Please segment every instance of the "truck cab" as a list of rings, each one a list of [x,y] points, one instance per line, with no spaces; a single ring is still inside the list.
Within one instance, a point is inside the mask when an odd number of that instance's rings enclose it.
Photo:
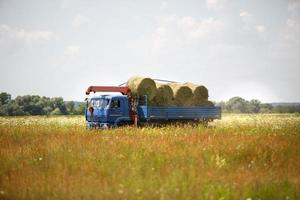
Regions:
[[[87,100],[87,107],[85,111],[85,114],[88,128],[94,128],[92,127],[98,128],[115,127],[121,124],[122,124],[126,123],[130,121],[130,109],[128,99],[129,98],[125,95],[99,95],[101,96],[93,97]]]

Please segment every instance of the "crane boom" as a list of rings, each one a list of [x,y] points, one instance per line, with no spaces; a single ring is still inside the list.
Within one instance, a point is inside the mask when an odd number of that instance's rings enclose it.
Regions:
[[[124,95],[126,95],[130,96],[131,92],[131,90],[129,88],[124,86],[125,87],[115,86],[89,86],[87,90],[86,91],[86,95],[89,95],[91,91],[92,92],[119,92],[123,94]]]

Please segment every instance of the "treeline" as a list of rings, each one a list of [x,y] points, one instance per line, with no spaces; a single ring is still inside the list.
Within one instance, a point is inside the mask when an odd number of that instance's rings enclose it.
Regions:
[[[51,98],[47,97],[41,97],[37,95],[31,95],[19,96],[14,99],[11,98],[11,95],[3,91],[0,95],[0,116],[10,116],[33,115],[83,115],[86,105],[84,102],[65,101],[60,97],[55,97]],[[226,102],[217,102],[216,105],[222,107],[222,112],[237,113],[300,113],[300,105],[297,104],[293,105],[274,105],[266,103],[262,103],[258,100],[254,99],[250,101],[248,101],[240,97],[234,97]]]
[[[226,102],[219,102],[215,104],[222,107],[222,112],[237,113],[300,113],[300,105],[294,104],[296,105],[277,105],[275,106],[271,104],[267,103],[261,103],[259,100],[255,99],[248,101],[240,97],[234,97],[232,98]]]
[[[31,95],[19,96],[14,99],[11,98],[11,95],[3,91],[0,95],[0,116],[9,116],[32,115],[67,115],[72,114],[70,115],[84,114],[85,107],[85,103],[80,103],[72,101],[65,101],[60,97],[55,97],[51,98],[47,97],[41,97],[37,95]]]

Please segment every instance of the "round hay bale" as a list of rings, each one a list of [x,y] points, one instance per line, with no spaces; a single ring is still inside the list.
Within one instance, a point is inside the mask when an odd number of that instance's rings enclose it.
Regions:
[[[157,91],[156,95],[153,100],[154,101],[154,105],[161,106],[169,106],[173,105],[173,91],[171,87],[169,85],[165,84],[156,83],[157,87]]]
[[[147,95],[148,101],[152,101],[153,100],[155,96],[157,91],[156,84],[151,78],[141,77],[133,77],[128,80],[127,85],[130,89],[132,93],[132,95],[137,97]]]
[[[192,90],[195,97],[200,99],[207,100],[209,96],[208,94],[208,90],[205,86],[201,85],[197,85],[192,83],[185,83],[184,85],[189,87]]]
[[[214,103],[210,101],[206,100],[202,100],[204,101],[198,102],[199,103],[195,106],[209,107],[214,106]]]
[[[190,106],[192,105],[193,93],[191,89],[187,86],[182,85],[184,84],[174,83],[172,83],[168,85],[172,88],[174,95],[174,101],[175,105],[180,106]]]
[[[190,87],[193,92],[194,97],[193,98],[193,104],[196,106],[200,105],[203,102],[208,100],[208,91],[206,87],[202,85],[198,85],[191,83],[186,83],[183,85]]]

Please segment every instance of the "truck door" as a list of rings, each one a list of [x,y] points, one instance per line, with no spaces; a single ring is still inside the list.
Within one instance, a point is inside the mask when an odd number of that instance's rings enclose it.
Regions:
[[[117,119],[118,118],[123,116],[122,101],[119,99],[112,99],[111,101],[110,108],[109,121],[112,123],[116,121]]]

